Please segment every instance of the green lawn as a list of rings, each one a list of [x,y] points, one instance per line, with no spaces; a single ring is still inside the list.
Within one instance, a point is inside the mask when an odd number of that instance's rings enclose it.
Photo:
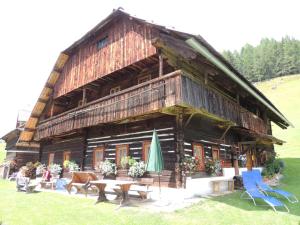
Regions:
[[[279,212],[277,213],[266,207],[256,207],[249,201],[239,199],[240,192],[238,192],[225,196],[205,200],[188,208],[169,213],[154,213],[138,208],[123,208],[117,211],[115,210],[116,205],[105,203],[94,205],[94,200],[82,198],[78,198],[49,193],[41,193],[31,194],[19,193],[15,191],[14,183],[10,183],[6,181],[0,181],[0,220],[9,225],[20,225],[35,224],[39,225],[66,224],[74,225],[93,224],[170,224],[174,225],[195,224],[247,224],[251,225],[256,224],[263,225],[276,224],[280,225],[287,224],[300,224],[300,204],[291,204],[284,200],[290,209],[290,213]],[[274,132],[274,136],[286,140],[288,143],[277,149],[280,155],[284,160],[286,164],[285,176],[282,181],[281,188],[294,193],[300,199],[300,142],[300,101],[300,75],[285,77],[262,83],[258,86],[270,98],[296,127],[282,131],[273,126]],[[276,89],[271,88],[276,85]]]
[[[4,160],[6,155],[5,148],[5,144],[0,142],[0,165]]]

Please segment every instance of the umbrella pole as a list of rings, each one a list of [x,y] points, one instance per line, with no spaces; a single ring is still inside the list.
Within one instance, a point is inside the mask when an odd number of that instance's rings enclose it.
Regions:
[[[161,191],[160,178],[160,173],[158,173],[159,185],[159,199],[161,199]]]

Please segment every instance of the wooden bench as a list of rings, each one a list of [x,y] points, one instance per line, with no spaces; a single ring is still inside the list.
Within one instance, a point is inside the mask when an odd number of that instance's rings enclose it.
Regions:
[[[74,187],[77,189],[78,193],[79,191],[85,194],[85,196],[87,196],[88,188],[90,187],[90,183],[88,182],[98,180],[98,178],[95,173],[91,172],[72,172],[72,178],[69,184],[66,185],[66,189],[70,195],[72,187]]]
[[[228,191],[234,191],[234,180],[232,179],[220,179],[211,181],[212,182],[213,192],[214,193],[220,193],[220,183],[225,182],[229,183],[228,184]]]
[[[154,179],[152,178],[139,178],[136,182],[135,184],[131,185],[129,191],[134,191],[138,193],[140,198],[143,200],[147,199],[148,193],[150,193],[153,191],[148,188],[154,184]],[[117,198],[121,195],[121,191],[119,187],[116,187],[112,189],[116,192],[117,196]],[[116,178],[119,180],[128,180],[128,178],[127,179],[121,178]],[[129,179],[132,180],[130,177]]]

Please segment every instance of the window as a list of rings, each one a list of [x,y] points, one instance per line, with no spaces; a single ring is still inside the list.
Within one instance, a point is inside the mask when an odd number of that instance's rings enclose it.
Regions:
[[[138,78],[138,84],[140,84],[148,81],[151,80],[151,75],[144,75],[139,77]]]
[[[151,141],[145,141],[144,140],[143,145],[142,160],[146,163],[147,163],[150,151]]]
[[[115,87],[110,89],[110,94],[113,94],[119,92],[121,90],[120,86]]]
[[[98,147],[94,149],[93,156],[93,165],[94,169],[100,168],[99,167],[100,164],[103,160],[104,162],[104,156],[105,148],[103,147]]]
[[[212,149],[212,156],[213,160],[219,160],[219,148],[217,146],[213,146]]]
[[[124,157],[128,156],[129,151],[128,146],[129,145],[117,145],[116,148],[116,164],[118,167],[121,163],[121,159]]]
[[[69,161],[70,160],[71,152],[70,151],[67,151],[63,152],[63,162],[67,160]]]
[[[107,47],[108,41],[108,36],[105,37],[101,39],[97,42],[97,49],[99,50],[105,47],[106,45]]]
[[[48,165],[53,164],[54,160],[54,156],[55,154],[53,153],[49,153],[48,158]]]
[[[200,162],[198,170],[201,171],[205,170],[205,166],[204,155],[205,154],[204,151],[203,145],[202,145],[198,143],[194,143],[193,146],[193,156],[198,158]]]

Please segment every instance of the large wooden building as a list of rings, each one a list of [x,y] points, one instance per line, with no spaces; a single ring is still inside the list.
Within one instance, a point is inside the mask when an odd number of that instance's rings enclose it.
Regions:
[[[249,150],[259,156],[264,150],[273,150],[273,143],[283,143],[272,136],[271,121],[283,128],[287,128],[291,124],[269,100],[237,71],[215,50],[201,37],[173,30],[133,17],[121,10],[114,10],[110,15],[85,35],[60,54],[18,141],[18,146],[28,147],[39,144],[40,160],[44,163],[62,163],[64,159],[72,159],[79,163],[83,170],[94,170],[97,163],[102,160],[109,159],[114,161],[119,165],[122,156],[127,155],[139,160],[146,160],[153,129],[157,130],[161,142],[165,166],[162,176],[165,185],[179,188],[182,184],[182,175],[180,163],[184,156],[193,154],[203,158],[221,159],[223,167],[232,167],[237,156]],[[258,156],[255,163],[260,164]],[[203,163],[201,170],[205,171]]]

